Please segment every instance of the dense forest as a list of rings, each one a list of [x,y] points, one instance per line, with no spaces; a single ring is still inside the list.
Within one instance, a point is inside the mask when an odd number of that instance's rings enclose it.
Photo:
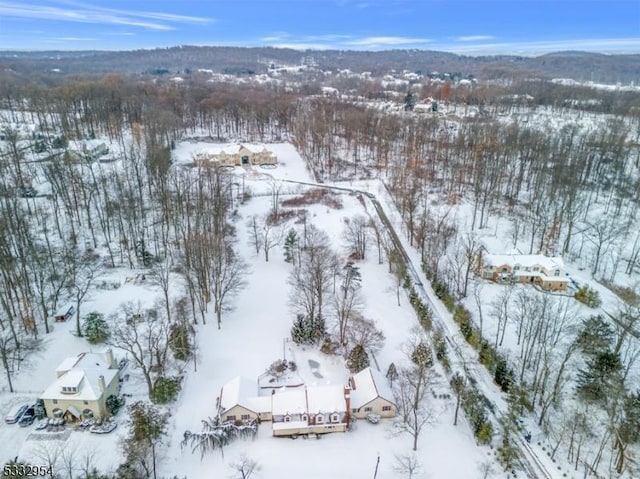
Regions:
[[[532,57],[502,55],[498,56],[468,56],[428,50],[395,50],[376,52],[341,51],[337,50],[319,51],[312,50],[304,51],[266,47],[257,48],[180,46],[170,48],[116,52],[104,51],[90,51],[70,52],[58,51],[30,52],[10,51],[0,52],[0,66],[14,71],[39,73],[53,69],[60,69],[64,72],[73,74],[118,72],[130,74],[137,74],[154,71],[164,71],[175,73],[205,68],[220,72],[264,73],[271,63],[296,65],[306,63],[312,64],[323,70],[349,69],[358,72],[368,71],[378,76],[392,70],[405,70],[427,72],[455,71],[474,75],[484,80],[515,77],[542,78],[566,77],[579,81],[591,81],[610,84],[639,82],[640,55],[610,55],[580,52],[561,52]]]

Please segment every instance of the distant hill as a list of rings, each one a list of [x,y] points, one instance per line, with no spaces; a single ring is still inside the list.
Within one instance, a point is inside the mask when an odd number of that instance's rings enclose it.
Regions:
[[[543,78],[564,77],[582,81],[592,81],[602,83],[640,83],[640,54],[622,54],[610,55],[573,51],[552,53],[534,57],[512,56],[507,55],[474,57],[443,52],[423,50],[353,51],[328,50],[324,51],[303,51],[267,47],[255,48],[178,46],[178,47],[125,51],[51,51],[29,52],[8,51],[0,52],[0,65],[5,69],[24,73],[57,69],[66,74],[115,72],[132,73],[175,73],[201,68],[230,73],[260,73],[266,71],[271,63],[293,65],[305,63],[311,63],[323,69],[349,69],[356,72],[369,71],[375,74],[386,73],[390,70],[408,70],[426,73],[434,71],[459,72],[465,75],[472,74],[481,79],[533,76]]]

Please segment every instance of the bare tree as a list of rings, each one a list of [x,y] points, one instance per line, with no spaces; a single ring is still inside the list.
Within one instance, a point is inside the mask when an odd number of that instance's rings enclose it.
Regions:
[[[66,286],[68,290],[73,296],[75,304],[76,328],[76,335],[82,338],[81,324],[80,319],[81,315],[80,308],[96,276],[99,266],[99,258],[96,254],[89,252],[82,254],[75,250],[69,250],[66,255],[65,258],[68,263],[67,278],[67,282]]]
[[[364,260],[365,258],[368,236],[368,231],[370,224],[366,217],[362,215],[358,215],[354,217],[346,220],[346,224],[344,232],[344,238],[348,245],[351,254],[354,259],[360,260]]]
[[[24,363],[23,360],[40,347],[40,340],[36,338],[28,336],[23,329],[15,330],[15,334],[8,328],[4,329],[0,328],[0,359],[4,368],[8,386],[10,392],[14,392],[12,380],[13,374],[19,366]]]
[[[244,261],[233,249],[230,242],[222,241],[217,241],[212,270],[211,287],[218,327],[221,330],[222,316],[222,311],[228,307],[229,300],[235,295],[238,294],[246,283],[244,279],[249,270],[247,265]]]
[[[398,473],[411,479],[413,478],[415,474],[419,474],[422,470],[421,464],[417,456],[414,451],[414,453],[405,454],[401,455],[395,455],[395,460],[394,471]]]
[[[428,392],[435,382],[435,376],[432,370],[433,360],[430,346],[421,340],[410,353],[411,365],[401,369],[395,390],[396,401],[402,421],[403,429],[411,434],[413,438],[413,451],[416,451],[419,436],[425,426],[434,423],[436,417],[433,407],[427,404]]]
[[[342,345],[346,346],[349,321],[361,312],[363,304],[361,293],[361,277],[359,269],[352,262],[348,262],[342,269],[342,282],[334,297],[334,305],[338,328],[338,340]]]
[[[377,328],[374,321],[363,317],[358,314],[352,317],[348,324],[346,333],[348,346],[347,349],[350,350],[357,345],[361,346],[370,353],[374,354],[382,349],[384,345],[385,337],[383,332]]]
[[[108,344],[121,349],[129,355],[134,363],[141,371],[147,385],[149,396],[153,393],[154,384],[153,377],[153,371],[164,371],[169,345],[170,328],[167,319],[151,312],[142,312],[140,304],[136,306],[130,302],[123,305],[119,314],[115,314],[111,320],[111,335]]]
[[[247,222],[247,227],[249,228],[250,238],[249,236],[250,244],[256,249],[256,255],[260,253],[260,251],[263,242],[262,233],[260,230],[260,223],[259,219],[257,215],[252,215]]]
[[[243,454],[236,461],[230,465],[234,472],[234,477],[240,479],[248,479],[255,473],[260,471],[261,467],[258,462],[250,458]]]
[[[262,230],[261,234],[262,246],[265,256],[265,261],[268,262],[269,260],[269,253],[271,249],[279,245],[282,241],[283,236],[283,232],[282,228],[275,226],[273,222],[269,221],[269,217],[265,217],[262,222]]]

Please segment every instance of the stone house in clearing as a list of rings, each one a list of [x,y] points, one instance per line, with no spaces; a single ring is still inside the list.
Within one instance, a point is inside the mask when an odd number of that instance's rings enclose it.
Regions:
[[[570,280],[567,276],[562,258],[558,257],[549,257],[542,255],[525,255],[519,254],[503,255],[481,254],[479,258],[479,269],[482,277],[500,283],[511,283],[534,284],[547,291],[567,291]]]
[[[223,148],[209,149],[194,155],[194,161],[196,166],[208,167],[213,166],[240,166],[263,165],[273,165],[277,164],[277,157],[270,151],[263,147],[247,144],[238,144],[236,145],[230,145]]]
[[[119,371],[111,349],[109,349],[103,353],[82,353],[77,356],[65,359],[56,370],[56,380],[50,384],[40,397],[44,402],[47,418],[63,418],[69,422],[88,418],[103,419],[110,415],[106,405],[107,398],[112,395],[117,396],[119,387]]]

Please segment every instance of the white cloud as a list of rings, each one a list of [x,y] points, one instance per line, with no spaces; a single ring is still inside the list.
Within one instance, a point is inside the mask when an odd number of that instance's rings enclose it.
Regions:
[[[64,7],[35,4],[5,2],[0,4],[0,17],[25,18],[96,24],[123,25],[158,31],[168,31],[176,29],[171,23],[207,24],[214,21],[213,19],[153,12],[138,12],[104,8],[70,1],[60,2]]]
[[[493,39],[495,37],[488,35],[471,35],[467,36],[461,36],[457,38],[457,41],[464,42],[471,42],[489,40]]]
[[[411,45],[427,43],[431,42],[431,39],[423,38],[416,38],[393,36],[370,36],[344,42],[345,45],[356,46],[380,46],[385,45],[389,46],[404,45]]]

